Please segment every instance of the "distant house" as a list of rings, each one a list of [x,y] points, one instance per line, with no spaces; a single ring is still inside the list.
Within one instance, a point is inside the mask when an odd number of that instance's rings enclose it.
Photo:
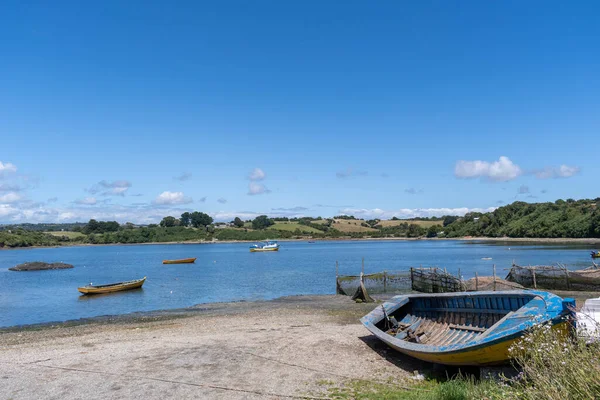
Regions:
[[[478,217],[473,218],[474,221],[477,221],[481,218]]]

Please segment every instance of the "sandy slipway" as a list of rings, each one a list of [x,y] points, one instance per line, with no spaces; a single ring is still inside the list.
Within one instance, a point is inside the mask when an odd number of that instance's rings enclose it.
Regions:
[[[374,304],[356,304],[344,296],[296,296],[271,301],[209,304],[187,309],[114,317],[103,317],[82,321],[0,330],[0,399],[66,399],[97,398],[111,399],[134,398],[160,399],[171,398],[248,399],[273,398],[327,398],[327,388],[322,382],[344,385],[356,379],[386,382],[391,379],[397,383],[409,385],[412,372],[423,367],[419,362],[390,351],[363,328],[357,320],[373,308]]]

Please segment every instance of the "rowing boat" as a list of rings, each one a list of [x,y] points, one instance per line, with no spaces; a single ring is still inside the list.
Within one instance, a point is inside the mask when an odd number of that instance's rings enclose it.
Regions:
[[[575,299],[563,299],[553,294],[541,291],[517,290],[513,291],[402,295],[393,298],[361,319],[362,323],[372,334],[392,348],[400,352],[425,361],[450,365],[472,365],[477,366],[502,364],[509,360],[509,347],[522,337],[526,330],[539,323],[549,323],[555,329],[569,333],[574,316]]]
[[[188,258],[186,259],[168,260],[163,260],[162,264],[180,264],[195,263],[196,258]]]
[[[91,284],[83,287],[79,287],[78,291],[86,295],[110,293],[115,292],[136,289],[141,288],[147,278],[145,277],[141,279],[122,282],[100,285],[93,285]]]

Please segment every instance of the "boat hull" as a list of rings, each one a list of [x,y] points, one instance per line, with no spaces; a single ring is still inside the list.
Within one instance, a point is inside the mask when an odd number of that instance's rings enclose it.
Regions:
[[[364,326],[379,339],[390,347],[402,353],[421,360],[441,364],[463,366],[480,366],[504,364],[510,359],[509,348],[522,337],[525,331],[537,323],[547,323],[566,336],[572,332],[572,323],[574,300],[561,298],[544,291],[522,291],[453,293],[441,294],[396,296],[361,319]],[[390,315],[398,322],[398,327],[392,329]]]
[[[388,346],[402,353],[420,360],[439,364],[461,366],[489,366],[506,364],[510,359],[510,355],[509,348],[521,339],[522,333],[516,337],[503,340],[478,348],[472,348],[461,351],[441,353],[443,352],[429,352],[413,351],[393,345],[393,343],[383,340]],[[556,330],[566,335],[570,328],[570,324],[564,321],[552,326]]]
[[[96,287],[92,286],[79,287],[78,290],[81,293],[85,295],[101,294],[112,293],[116,292],[136,289],[141,288],[147,278],[145,276],[144,278],[137,280],[111,285],[104,285]]]
[[[268,249],[262,248],[250,248],[250,252],[270,252],[277,251],[280,249],[277,247],[273,248],[266,248]]]
[[[195,263],[196,259],[197,258],[187,258],[189,259],[171,260],[163,260],[162,264],[184,264]]]

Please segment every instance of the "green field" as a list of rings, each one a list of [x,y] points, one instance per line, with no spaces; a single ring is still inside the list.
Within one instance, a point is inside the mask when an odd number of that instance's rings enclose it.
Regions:
[[[444,221],[431,221],[411,220],[383,220],[377,223],[383,227],[397,226],[403,223],[414,224],[424,228],[428,228],[435,225],[442,225]]]
[[[79,232],[61,231],[52,231],[48,232],[44,232],[46,233],[54,236],[61,237],[65,236],[72,240],[80,238],[85,236],[84,234]]]
[[[301,231],[313,233],[324,233],[317,229],[308,226],[302,225],[296,222],[276,222],[276,223],[267,229],[275,230],[290,231],[292,232],[298,229]]]

